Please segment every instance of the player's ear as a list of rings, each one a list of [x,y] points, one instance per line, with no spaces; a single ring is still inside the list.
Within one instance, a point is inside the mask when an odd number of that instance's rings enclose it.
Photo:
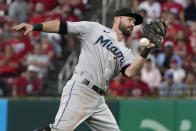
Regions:
[[[115,16],[114,19],[114,23],[118,23],[119,21],[119,17]]]

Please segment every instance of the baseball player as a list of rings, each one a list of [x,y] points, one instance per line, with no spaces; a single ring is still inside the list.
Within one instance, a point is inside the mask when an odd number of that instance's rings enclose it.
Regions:
[[[150,44],[143,51],[139,57],[134,60],[130,49],[126,48],[122,41],[124,37],[130,35],[135,25],[140,25],[143,21],[141,16],[130,9],[126,8],[122,8],[115,12],[112,29],[106,27],[98,23],[85,21],[77,22],[70,22],[63,20],[55,20],[41,23],[41,24],[32,24],[23,23],[16,26],[12,27],[13,32],[21,29],[25,29],[25,35],[32,31],[38,31],[65,34],[74,34],[81,40],[81,53],[79,57],[79,61],[76,67],[72,77],[65,86],[62,93],[60,105],[54,123],[47,126],[36,129],[34,131],[72,131],[80,124],[85,121],[90,128],[94,131],[118,131],[120,130],[111,112],[106,104],[103,96],[107,89],[109,80],[120,73],[130,78],[140,71],[145,61],[145,59],[149,53],[154,48],[159,48],[161,44],[161,41],[165,35],[166,31],[166,27],[163,20],[159,19],[146,25],[143,30],[144,36],[150,40]]]

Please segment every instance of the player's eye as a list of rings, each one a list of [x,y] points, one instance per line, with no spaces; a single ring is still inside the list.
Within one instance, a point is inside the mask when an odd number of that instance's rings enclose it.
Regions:
[[[135,19],[133,17],[129,17],[129,21],[134,21],[135,23]]]
[[[130,16],[129,19],[130,22],[133,20]]]
[[[135,25],[136,20],[134,18],[130,17],[128,18],[129,22],[132,22],[132,20]]]

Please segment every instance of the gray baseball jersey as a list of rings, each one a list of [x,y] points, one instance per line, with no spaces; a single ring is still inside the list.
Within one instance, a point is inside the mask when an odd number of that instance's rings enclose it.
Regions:
[[[134,58],[130,50],[125,47],[124,43],[118,42],[116,33],[111,29],[104,26],[98,23],[92,22],[88,22],[85,21],[81,22],[67,22],[67,27],[68,33],[76,34],[81,41],[81,52],[78,63],[74,72],[73,76],[69,82],[65,86],[61,97],[61,101],[58,112],[56,116],[54,124],[50,125],[52,131],[71,131],[75,129],[79,124],[85,121],[93,131],[118,131],[120,130],[111,112],[108,107],[105,103],[104,97],[93,90],[91,88],[95,85],[105,91],[106,91],[109,79],[115,76],[119,73],[121,69],[127,65],[131,64]],[[90,84],[85,85],[81,82],[85,79],[90,80]]]
[[[80,40],[82,45],[81,52],[79,59],[78,65],[77,65],[74,73],[81,75],[86,77],[92,81],[99,87],[106,91],[108,85],[109,79],[110,79],[118,74],[121,69],[125,66],[132,63],[134,57],[130,49],[126,48],[123,42],[119,42],[117,39],[117,36],[115,31],[100,24],[95,22],[91,22],[83,21],[81,22],[68,22],[68,33],[70,33],[77,34]]]

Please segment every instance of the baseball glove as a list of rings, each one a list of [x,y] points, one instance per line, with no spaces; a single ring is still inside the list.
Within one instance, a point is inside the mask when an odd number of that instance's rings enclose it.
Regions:
[[[155,48],[157,48],[161,47],[161,45],[162,41],[166,34],[167,27],[165,23],[165,20],[163,19],[157,19],[154,21],[150,22],[150,24],[146,24],[143,29],[143,36],[149,39],[150,41],[151,42],[155,44]]]

